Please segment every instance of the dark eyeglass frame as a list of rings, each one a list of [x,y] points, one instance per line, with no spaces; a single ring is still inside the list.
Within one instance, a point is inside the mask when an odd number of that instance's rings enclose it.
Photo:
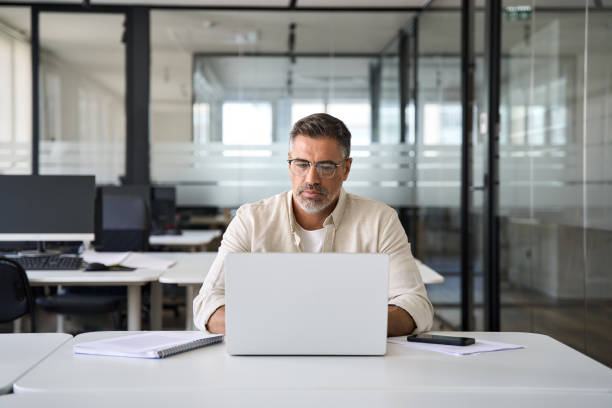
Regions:
[[[314,166],[318,175],[323,178],[331,178],[335,176],[337,168],[343,165],[349,158],[345,158],[341,163],[336,163],[330,160],[323,161],[317,162],[311,162],[304,159],[297,158],[295,159],[288,159],[287,162],[291,170],[291,166],[292,162],[299,162],[304,164],[308,163],[308,168],[303,170],[305,175],[314,164]],[[322,165],[334,166],[334,170],[333,170],[332,174],[328,175],[323,174]]]

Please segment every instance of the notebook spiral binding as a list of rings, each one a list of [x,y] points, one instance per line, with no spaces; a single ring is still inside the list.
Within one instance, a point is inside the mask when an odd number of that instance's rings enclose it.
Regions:
[[[213,344],[223,342],[223,336],[220,337],[215,337],[200,339],[184,344],[168,348],[157,352],[158,358],[163,358],[191,350]]]

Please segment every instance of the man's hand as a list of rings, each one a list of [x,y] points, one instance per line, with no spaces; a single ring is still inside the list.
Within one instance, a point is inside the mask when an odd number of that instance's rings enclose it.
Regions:
[[[416,326],[414,321],[410,314],[403,309],[397,306],[393,305],[388,305],[388,317],[387,336],[390,337],[405,335],[412,333]]]
[[[206,328],[209,332],[216,334],[225,334],[225,306],[222,306],[215,310],[215,311],[211,316],[208,321]]]

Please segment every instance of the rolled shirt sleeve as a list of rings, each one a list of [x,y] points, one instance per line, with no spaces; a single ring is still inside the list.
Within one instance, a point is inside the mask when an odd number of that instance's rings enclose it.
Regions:
[[[380,252],[388,254],[390,258],[389,287],[389,304],[397,306],[409,313],[413,319],[416,326],[414,333],[424,332],[431,329],[433,322],[433,307],[427,296],[426,290],[416,263],[412,254],[408,239],[396,213],[393,210],[380,229]]]
[[[225,232],[217,256],[212,264],[200,290],[198,295],[194,299],[193,304],[194,326],[203,331],[206,330],[206,326],[210,317],[217,309],[225,304],[225,284],[224,261],[227,254],[235,252],[248,252],[250,249],[248,242],[250,235],[245,227],[245,221],[243,218],[243,211],[241,207]]]

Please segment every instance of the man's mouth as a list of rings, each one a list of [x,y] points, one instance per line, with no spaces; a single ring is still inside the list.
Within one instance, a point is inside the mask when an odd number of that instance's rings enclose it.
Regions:
[[[321,198],[322,196],[322,195],[319,191],[315,190],[304,190],[301,194],[307,198],[313,198],[311,199]]]
[[[316,185],[305,185],[299,189],[298,194],[307,199],[320,199],[328,195],[324,188]]]

